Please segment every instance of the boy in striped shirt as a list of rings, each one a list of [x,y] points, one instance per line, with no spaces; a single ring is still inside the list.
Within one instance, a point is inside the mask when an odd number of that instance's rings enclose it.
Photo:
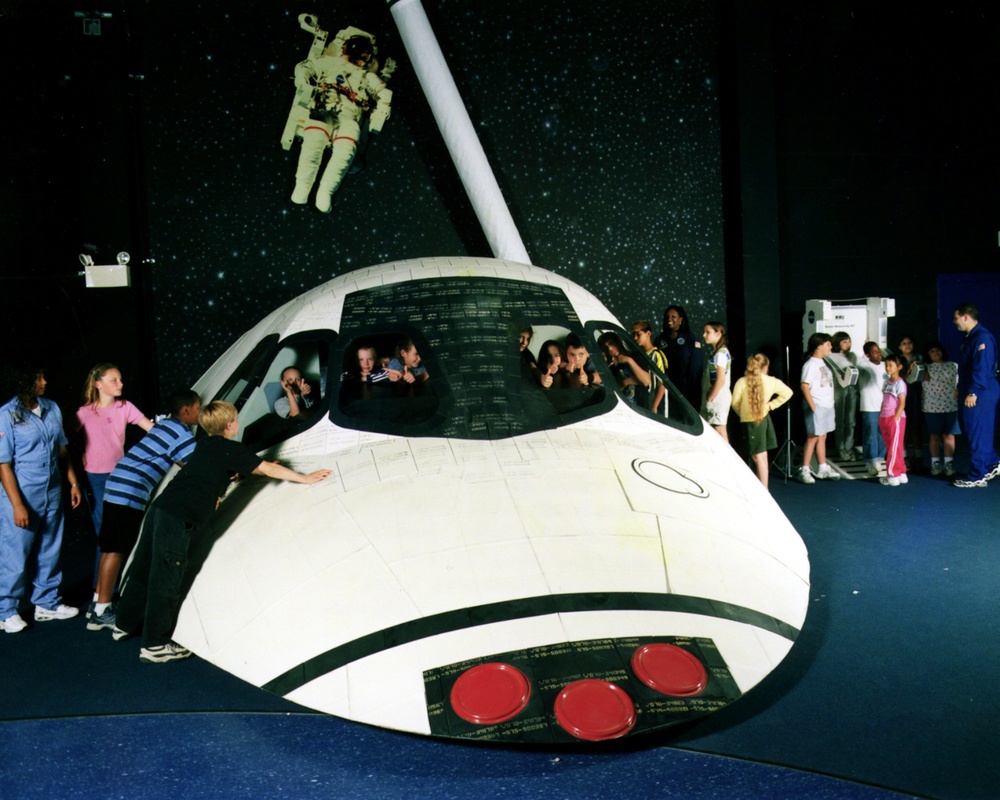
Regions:
[[[154,490],[173,464],[183,465],[196,446],[189,426],[197,424],[201,403],[199,395],[191,389],[183,389],[173,393],[170,399],[171,416],[158,421],[142,439],[130,449],[114,468],[107,481],[99,543],[101,554],[92,611],[88,615],[87,630],[114,629],[116,619],[111,595],[118,580],[124,554],[130,553],[137,541],[145,511]]]

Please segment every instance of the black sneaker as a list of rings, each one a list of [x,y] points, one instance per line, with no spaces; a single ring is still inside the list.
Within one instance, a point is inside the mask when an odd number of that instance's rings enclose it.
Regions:
[[[114,630],[116,626],[116,615],[113,606],[109,605],[102,614],[93,613],[86,626],[87,630],[92,631],[98,631],[107,628]]]
[[[173,642],[170,642],[165,645],[154,647],[143,647],[140,651],[140,661],[143,663],[165,663],[171,661],[186,659],[192,655],[191,651],[184,647]]]

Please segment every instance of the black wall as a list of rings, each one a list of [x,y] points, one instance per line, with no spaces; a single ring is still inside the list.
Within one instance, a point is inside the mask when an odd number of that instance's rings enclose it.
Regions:
[[[888,322],[891,347],[908,331],[920,342],[938,335],[936,275],[957,272],[1000,272],[998,260],[1000,150],[996,146],[995,114],[1000,104],[1000,47],[1000,8],[985,2],[907,5],[835,2],[804,12],[790,2],[778,5],[772,17],[775,73],[775,120],[782,306],[785,338],[795,340],[805,300],[812,298],[846,299],[871,296],[895,297],[897,316]]]
[[[890,338],[909,330],[921,341],[938,333],[936,280],[943,273],[998,273],[998,156],[992,117],[996,110],[1000,11],[986,1],[902,9],[838,1],[814,8],[782,1],[753,7],[724,1],[716,7],[717,30],[684,22],[689,3],[635,5],[641,12],[664,7],[697,36],[715,35],[719,56],[726,296],[737,361],[750,349],[800,349],[802,304],[809,298],[895,297],[898,316],[890,322]],[[73,404],[85,367],[113,352],[140,407],[155,403],[156,379],[151,329],[158,301],[151,288],[155,243],[149,243],[149,156],[161,131],[141,124],[152,118],[148,45],[166,14],[160,5],[138,2],[109,4],[100,37],[85,36],[73,3],[8,0],[0,5],[0,61],[4,70],[3,178],[0,187],[0,267],[4,356],[32,341],[55,372],[52,390]],[[476,120],[494,123],[504,109],[490,107],[491,92],[478,93],[464,67],[473,55],[461,40],[476,11],[459,3],[427,3],[431,15],[462,10],[442,26],[445,52],[462,59],[456,73]],[[86,243],[93,245],[95,261],[107,264],[121,248],[133,252],[133,289],[84,290],[76,257]],[[482,242],[467,226],[468,209],[448,210],[437,193],[452,180],[421,154],[434,197],[429,203],[456,249],[475,251]],[[390,120],[383,160],[410,150],[398,137],[409,130],[422,152],[431,146],[415,99],[398,106],[411,112]],[[666,36],[628,26],[602,39],[598,19],[586,18],[598,51],[627,46],[631,36]],[[627,196],[636,183],[629,170],[615,170],[614,155],[637,160],[634,150],[618,148],[607,161],[611,192]],[[644,147],[657,126],[629,124],[630,106],[609,115],[615,127]],[[193,29],[168,47],[159,42],[157,71],[171,71],[163,52],[205,49],[204,36]],[[391,176],[378,160],[349,190],[362,199],[371,184],[384,191]],[[546,223],[525,204],[514,207],[531,243],[545,234]],[[652,87],[671,83],[661,64],[629,63]],[[203,348],[208,361],[239,334],[213,331]],[[175,3],[178,23],[211,13],[214,5]],[[518,147],[493,126],[484,137],[490,154]],[[286,73],[305,48],[299,31],[293,53],[275,52],[277,67]],[[573,56],[596,71],[607,66],[593,59],[594,48],[574,45]],[[501,184],[532,186],[529,171],[507,174],[499,168]],[[655,269],[677,274],[669,240]],[[212,314],[201,309],[184,322],[192,332]],[[194,93],[177,101],[198,113],[205,100]],[[583,25],[573,14],[546,19],[552,25]],[[284,159],[269,173],[287,179],[294,166]],[[647,299],[657,309],[674,299],[665,291]],[[558,38],[549,43],[546,59],[555,64],[560,46]],[[159,193],[155,201],[166,210],[180,198]],[[229,17],[235,33],[249,18],[233,12]],[[694,270],[717,269],[717,257],[711,255]],[[521,31],[532,21],[510,18],[511,31]],[[564,127],[558,140],[564,150],[574,144]],[[615,252],[593,268],[607,273]],[[520,42],[516,34],[502,46],[513,53]],[[271,126],[252,112],[242,122]],[[549,123],[565,121],[556,102]],[[436,235],[419,244],[431,255]],[[172,343],[159,340],[160,361]],[[285,96],[261,104],[285,107]],[[645,244],[628,258],[645,259]],[[606,279],[593,275],[598,295]],[[712,315],[726,312],[713,300]],[[553,250],[558,261],[573,256]],[[524,69],[522,59],[504,61]]]

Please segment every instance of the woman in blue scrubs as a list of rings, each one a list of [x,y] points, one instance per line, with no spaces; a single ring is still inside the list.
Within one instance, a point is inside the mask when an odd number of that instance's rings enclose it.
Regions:
[[[77,478],[67,454],[67,443],[60,410],[55,403],[43,397],[46,386],[44,371],[36,368],[18,368],[10,371],[8,390],[15,395],[0,407],[0,594],[0,628],[7,633],[18,633],[28,626],[17,611],[29,574],[33,576],[32,603],[35,607],[35,622],[72,618],[79,610],[62,604],[59,589],[61,580],[60,555],[63,533],[62,491],[60,461],[65,464],[72,506],[77,508],[82,497]],[[38,563],[29,565],[29,555]]]

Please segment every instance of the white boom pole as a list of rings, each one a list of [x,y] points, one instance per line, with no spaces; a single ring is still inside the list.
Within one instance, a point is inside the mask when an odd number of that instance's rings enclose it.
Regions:
[[[420,0],[388,0],[391,12],[398,27],[408,55],[457,170],[495,257],[526,264],[531,262],[448,67]]]

